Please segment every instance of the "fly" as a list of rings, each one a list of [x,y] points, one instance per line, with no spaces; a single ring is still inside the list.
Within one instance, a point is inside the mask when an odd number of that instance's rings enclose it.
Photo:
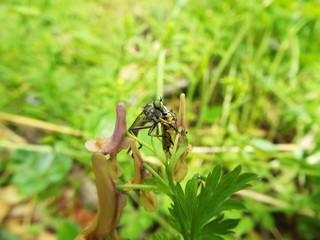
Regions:
[[[154,137],[163,137],[163,148],[166,152],[169,151],[174,143],[173,142],[175,136],[178,131],[176,127],[176,119],[173,112],[168,109],[163,103],[163,99],[161,98],[158,100],[156,100],[149,103],[143,108],[143,110],[136,119],[128,130],[132,135],[138,136],[139,131],[143,129],[149,129],[148,135]],[[162,134],[156,134],[152,134],[154,129],[158,128],[159,122],[162,127]]]
[[[165,152],[170,154],[171,155],[170,153],[174,144],[174,142],[176,135],[179,131],[177,130],[177,126],[176,121],[177,123],[176,117],[173,111],[171,110],[164,116],[163,117],[161,122],[162,130],[162,134],[166,137],[163,137],[162,143],[163,149]]]
[[[147,104],[143,109],[143,110],[136,119],[131,126],[128,131],[132,134],[136,136],[138,136],[139,131],[143,129],[149,129],[148,134],[150,137],[157,125],[160,121],[161,117],[166,114],[166,108],[163,104],[163,100],[161,97],[159,100],[153,101]],[[149,125],[145,126],[148,122]]]

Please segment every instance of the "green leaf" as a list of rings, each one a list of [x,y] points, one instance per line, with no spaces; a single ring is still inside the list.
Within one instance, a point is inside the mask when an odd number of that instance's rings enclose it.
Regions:
[[[157,240],[169,240],[170,238],[165,234],[155,234],[150,237],[148,237],[148,239]],[[172,239],[180,240],[181,239],[180,236],[177,236]]]
[[[208,175],[206,183],[206,187],[209,189],[213,189],[215,188],[217,184],[220,179],[221,175],[221,165],[217,165],[209,175]]]
[[[222,220],[223,218],[223,216],[221,216],[211,221],[204,226],[201,231],[201,235],[206,236],[212,236],[217,234],[220,235],[225,235],[233,232],[230,230],[237,226],[238,222],[239,224],[239,219],[230,219]]]
[[[152,236],[152,240],[169,240],[169,238],[164,234],[157,234]]]
[[[182,228],[181,224],[183,219],[183,223],[187,226],[190,227],[190,219],[188,219],[188,215],[187,210],[189,206],[188,206],[186,201],[186,197],[180,184],[178,182],[176,185],[176,194],[178,194],[174,197],[175,199],[175,206],[174,210],[175,212],[175,216],[177,216],[177,219],[180,220],[179,223],[180,227],[178,228],[182,229]]]
[[[57,240],[74,239],[77,235],[79,233],[80,229],[78,225],[72,222],[64,222],[60,224],[57,230]]]
[[[176,184],[175,189],[176,198],[170,210],[172,217],[172,225],[179,231],[184,229],[190,233],[190,239],[199,239],[200,234],[202,239],[221,239],[220,235],[231,233],[230,229],[231,229],[237,225],[238,221],[233,219],[222,221],[223,217],[212,219],[223,211],[234,209],[243,209],[244,207],[242,203],[237,200],[228,198],[236,192],[249,186],[248,182],[255,179],[257,175],[249,173],[240,174],[242,168],[239,166],[225,175],[221,177],[221,166],[217,165],[207,177],[201,179],[206,179],[205,183],[195,174],[187,183],[184,192],[180,184]],[[184,227],[180,225],[184,223]]]
[[[234,209],[245,209],[245,207],[242,202],[238,201],[240,200],[233,199],[230,199],[226,200],[222,203],[220,209],[219,207],[219,211],[224,211]]]
[[[238,189],[236,191],[243,189],[244,189],[251,186],[251,185],[247,183],[249,182],[257,179],[257,175],[253,173],[244,173],[240,175],[237,180],[237,187]]]
[[[61,183],[65,178],[72,165],[72,159],[65,155],[60,154],[56,154],[52,152],[37,152],[23,151],[19,150],[21,151],[16,151],[12,159],[10,167],[11,167],[14,174],[12,181],[17,186],[22,194],[28,195],[40,192],[46,189],[51,185]]]
[[[188,182],[186,185],[185,189],[186,201],[186,206],[187,218],[190,222],[192,225],[191,220],[193,218],[193,214],[195,211],[197,204],[197,195],[199,183],[198,179],[196,175],[194,175]]]
[[[232,171],[228,173],[224,176],[218,181],[218,175],[220,178],[221,170],[219,173],[215,168],[211,176],[210,173],[206,181],[206,185],[202,190],[198,200],[198,212],[201,217],[197,217],[198,220],[196,222],[198,225],[198,230],[208,221],[215,215],[217,214],[219,209],[221,205],[225,199],[233,194],[237,189],[237,178],[241,170],[240,165]],[[214,176],[215,173],[217,176]]]
[[[219,236],[214,234],[215,235],[202,235],[198,236],[199,240],[223,240],[225,239]]]

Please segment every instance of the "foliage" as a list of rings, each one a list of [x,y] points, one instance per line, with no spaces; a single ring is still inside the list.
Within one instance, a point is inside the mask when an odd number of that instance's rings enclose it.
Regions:
[[[79,232],[79,228],[75,223],[71,222],[61,222],[57,230],[57,240],[72,239],[74,239],[78,232]]]
[[[118,240],[123,239],[117,232],[120,216],[126,204],[124,195],[116,190],[134,190],[139,196],[139,203],[147,212],[154,212],[158,207],[158,201],[154,191],[168,195],[173,202],[170,210],[173,227],[182,235],[184,240],[203,239],[224,239],[219,236],[232,233],[231,229],[237,226],[239,219],[223,219],[222,211],[243,208],[242,204],[236,200],[228,199],[232,194],[249,186],[248,182],[255,179],[257,175],[248,173],[240,175],[241,167],[239,166],[221,178],[221,166],[217,165],[207,177],[196,175],[189,180],[184,192],[180,184],[186,176],[188,169],[185,159],[192,148],[187,139],[186,122],[186,110],[185,95],[181,93],[177,120],[172,110],[170,110],[171,117],[170,122],[165,120],[169,112],[162,100],[156,100],[149,103],[145,106],[143,112],[138,116],[140,123],[126,130],[126,110],[123,102],[116,105],[117,118],[112,136],[104,138],[98,137],[89,140],[84,144],[88,150],[94,153],[91,158],[97,191],[99,207],[94,221],[79,233],[75,239],[83,240],[108,239]],[[129,151],[133,159],[133,176],[127,184],[116,184],[116,180],[121,176],[120,172],[121,168],[116,161],[118,153],[130,146]],[[157,148],[150,146],[137,137],[140,130],[148,128],[152,130],[162,125],[161,132],[156,135],[147,134],[151,137],[161,138],[163,153]],[[163,165],[163,171],[158,172],[151,166],[146,164],[139,150],[143,146],[151,150]],[[164,142],[165,137],[169,137],[170,141]],[[139,143],[140,148],[137,148],[135,141]],[[157,234],[156,238],[162,236]]]
[[[184,192],[179,183],[176,184],[175,191],[177,195],[174,199],[175,201],[170,212],[171,212],[173,219],[173,226],[179,231],[187,230],[190,237],[190,239],[224,239],[217,235],[223,235],[233,232],[229,230],[232,229],[238,224],[239,219],[229,219],[223,220],[222,211],[234,209],[241,209],[242,207],[241,203],[233,199],[225,200],[237,191],[250,186],[246,183],[251,180],[255,179],[255,174],[240,174],[240,167],[238,167],[221,178],[221,166],[217,165],[206,179],[205,184],[201,183],[196,175],[188,181]],[[222,215],[219,217],[215,217],[218,215]]]
[[[127,104],[128,123],[132,122],[146,102],[163,95],[172,109],[176,106],[175,96],[182,91],[187,93],[188,100],[189,140],[196,148],[188,155],[189,177],[199,170],[204,176],[212,170],[212,166],[220,163],[229,170],[240,164],[246,172],[258,172],[262,181],[256,182],[252,188],[257,195],[242,196],[249,213],[235,217],[243,219],[235,230],[235,238],[245,239],[249,232],[259,237],[282,239],[293,239],[298,236],[317,237],[320,187],[319,163],[320,159],[319,77],[320,61],[319,9],[317,1],[288,0],[274,1],[189,1],[185,0],[173,1],[144,0],[140,1],[111,1],[57,0],[53,1],[5,0],[0,3],[0,106],[1,111],[57,124],[61,127],[67,126],[82,130],[90,136],[109,135],[115,120],[113,106],[121,100]],[[30,127],[27,121],[4,121],[0,115],[0,149],[0,186],[14,184],[32,200],[39,189],[44,198],[58,192],[62,193],[71,185],[79,188],[83,175],[80,179],[67,171],[81,168],[87,174],[89,155],[82,149],[85,138],[48,130],[40,125]],[[164,199],[161,214],[155,216],[149,215],[148,222],[157,222],[160,226],[151,226],[146,235],[154,229],[167,232],[166,219],[168,201]],[[37,169],[39,155],[53,161],[46,172]],[[124,171],[129,177],[130,165],[127,156],[123,153],[118,156]],[[60,214],[42,214],[41,218],[49,227]],[[132,217],[138,210],[133,207],[124,214]],[[196,149],[199,145],[209,147],[208,151]],[[30,185],[33,180],[41,178],[32,189]],[[55,148],[57,142],[63,143],[63,148]],[[125,223],[133,228],[134,220]],[[70,199],[70,209],[76,203]],[[141,134],[141,139],[147,141],[145,134]],[[141,150],[146,154],[150,154],[146,148]],[[170,232],[168,238],[175,235]]]
[[[10,168],[15,174],[12,179],[12,183],[16,185],[19,189],[21,193],[27,196],[47,190],[47,198],[50,193],[47,189],[51,186],[60,184],[64,182],[66,174],[69,172],[72,165],[72,161],[71,158],[65,155],[50,153],[32,153],[25,151],[17,151],[12,158],[12,162],[10,164]]]

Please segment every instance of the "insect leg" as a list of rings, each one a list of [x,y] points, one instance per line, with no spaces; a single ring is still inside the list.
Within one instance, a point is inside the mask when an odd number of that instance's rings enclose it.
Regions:
[[[152,126],[141,126],[130,128],[128,131],[132,134],[136,136],[133,131],[138,130],[138,131],[144,129],[152,128],[154,125],[150,125]]]
[[[148,134],[148,136],[155,137],[159,137],[166,138],[173,144],[174,144],[170,137],[166,135],[154,134],[152,134],[152,132],[157,126],[158,123],[156,123],[149,129]]]
[[[149,129],[153,128],[154,130],[154,126],[155,124],[148,126],[142,126],[134,127],[129,129],[128,132],[137,137],[139,129],[140,130],[145,129]],[[138,149],[141,149],[142,147],[142,146],[139,142],[139,146]],[[128,149],[127,154],[130,152],[131,148],[129,148],[129,151]],[[136,135],[135,133],[134,131],[136,131]]]
[[[176,127],[171,123],[161,118],[160,117],[160,121],[163,122],[160,124],[166,124],[170,126],[172,128],[178,133],[180,133]]]

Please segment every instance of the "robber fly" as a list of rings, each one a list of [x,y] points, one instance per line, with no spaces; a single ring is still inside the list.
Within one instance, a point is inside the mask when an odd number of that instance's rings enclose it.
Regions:
[[[143,108],[143,110],[136,119],[131,126],[128,131],[133,135],[138,136],[139,131],[143,129],[149,129],[148,135],[154,137],[163,137],[163,148],[165,151],[169,151],[171,147],[174,143],[173,143],[175,136],[178,131],[176,127],[176,118],[173,112],[168,109],[163,103],[163,98],[158,99],[160,100],[156,100],[149,103]],[[162,132],[163,133],[159,134],[158,127],[160,123],[162,127]],[[152,134],[155,129],[157,129],[157,134]]]
[[[162,133],[164,136],[162,142],[163,149],[165,152],[170,154],[173,144],[174,146],[174,141],[176,136],[179,131],[177,129],[177,121],[175,113],[171,110],[161,118],[161,120]]]

